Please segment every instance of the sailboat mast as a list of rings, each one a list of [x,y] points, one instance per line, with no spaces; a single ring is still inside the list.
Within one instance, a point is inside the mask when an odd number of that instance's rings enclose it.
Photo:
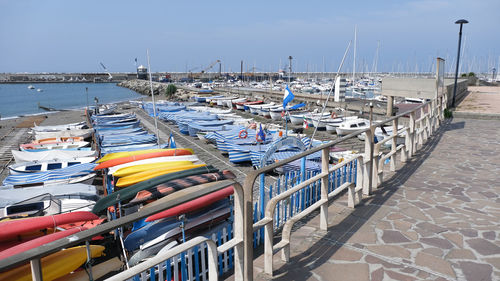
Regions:
[[[354,86],[355,75],[356,67],[356,53],[357,35],[357,27],[355,24],[354,37],[353,55],[353,65],[352,82],[352,86]]]
[[[156,134],[157,142],[158,148],[160,144],[160,140],[158,126],[156,110],[156,107],[154,93],[152,83],[152,79],[151,70],[149,53],[149,49],[147,49],[147,56],[148,66],[150,85],[150,90],[152,98],[153,108],[154,119]]]
[[[376,73],[377,72],[378,60],[380,44],[380,41],[377,41],[377,47],[375,56],[372,68],[372,73]]]

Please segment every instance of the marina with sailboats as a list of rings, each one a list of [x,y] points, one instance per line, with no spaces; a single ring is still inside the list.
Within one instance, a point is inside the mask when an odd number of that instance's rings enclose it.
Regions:
[[[462,1],[334,2],[229,2],[185,1],[140,3],[103,1],[97,3],[54,0],[2,3],[2,34],[0,78],[0,280],[104,281],[305,280],[377,281],[390,280],[500,280],[500,191],[499,187],[500,57],[494,21],[500,8],[498,1],[484,0],[467,3]]]

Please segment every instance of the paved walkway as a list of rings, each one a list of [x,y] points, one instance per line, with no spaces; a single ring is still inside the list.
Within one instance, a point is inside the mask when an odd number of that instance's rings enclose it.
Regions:
[[[455,110],[454,116],[467,117],[482,118],[491,119],[491,118],[500,120],[500,87],[482,86],[469,86],[468,89],[469,93],[460,103]]]
[[[427,143],[423,149],[375,192],[372,197],[364,200],[362,205],[353,210],[348,208],[345,195],[329,206],[329,229],[327,233],[318,230],[319,216],[312,216],[301,223],[292,236],[291,261],[288,265],[281,262],[279,253],[274,256],[275,280],[375,280],[500,280],[500,120],[476,120],[454,119],[441,127],[437,133]],[[255,280],[266,280],[270,278],[263,274],[263,255],[254,260]]]

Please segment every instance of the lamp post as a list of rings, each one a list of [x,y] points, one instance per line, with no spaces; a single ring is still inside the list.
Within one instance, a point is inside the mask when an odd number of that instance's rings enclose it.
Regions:
[[[457,83],[459,66],[460,53],[461,45],[462,30],[463,24],[467,24],[469,22],[468,21],[464,19],[460,19],[455,22],[455,24],[460,24],[459,37],[458,46],[458,50],[456,66],[455,77],[453,94],[452,103],[452,107],[455,107],[455,100],[457,87]]]
[[[86,93],[86,97],[87,111],[89,107],[88,94],[88,87],[85,88]]]

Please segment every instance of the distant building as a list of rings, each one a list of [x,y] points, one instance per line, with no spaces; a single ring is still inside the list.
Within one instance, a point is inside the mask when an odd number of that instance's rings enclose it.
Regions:
[[[146,67],[142,65],[140,65],[137,69],[137,77],[138,79],[147,80],[148,78],[148,72]]]

